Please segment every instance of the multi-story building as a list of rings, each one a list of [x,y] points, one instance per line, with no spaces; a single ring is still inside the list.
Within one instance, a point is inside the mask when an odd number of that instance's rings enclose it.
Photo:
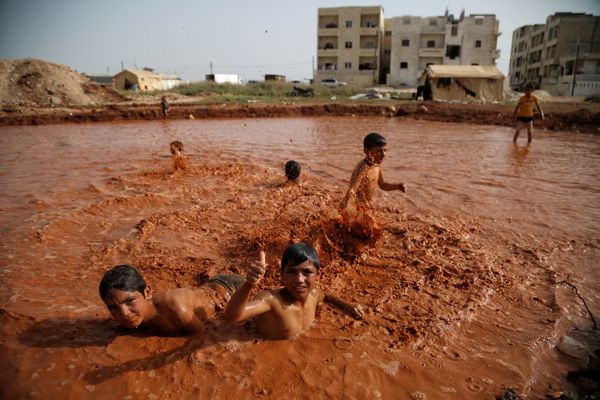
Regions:
[[[397,86],[416,86],[418,77],[428,64],[474,65],[493,66],[500,53],[496,48],[498,34],[498,22],[494,15],[470,15],[465,17],[463,12],[457,20],[446,12],[445,16],[429,17],[406,16],[384,19],[384,9],[380,6],[374,7],[354,7],[318,8],[317,68],[314,79],[318,82],[324,79],[335,79],[363,86],[386,83]]]
[[[518,28],[513,32],[509,70],[509,76],[511,87],[519,90],[524,84],[531,83],[537,87],[545,90],[554,95],[588,95],[600,93],[600,17],[582,13],[556,13],[546,18],[546,24],[528,25]]]
[[[458,19],[446,12],[445,16],[427,17],[403,16],[392,18],[390,25],[386,25],[386,33],[390,31],[391,41],[389,72],[386,76],[386,84],[396,86],[415,86],[420,75],[429,64],[456,65],[472,65],[495,66],[495,60],[500,56],[500,51],[496,48],[499,31],[499,24],[494,15],[483,14],[464,16],[463,12]],[[388,67],[385,63],[383,69]]]
[[[379,83],[380,77],[384,22],[383,7],[379,6],[372,7],[354,7],[318,8],[317,57],[317,68],[315,72],[315,81],[319,82],[324,79],[334,79],[361,86],[373,85]]]

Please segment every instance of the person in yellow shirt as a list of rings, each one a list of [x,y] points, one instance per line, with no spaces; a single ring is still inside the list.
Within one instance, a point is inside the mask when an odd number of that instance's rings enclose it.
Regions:
[[[533,85],[529,84],[525,88],[525,95],[520,97],[514,111],[517,121],[516,130],[513,140],[516,143],[518,137],[521,129],[525,127],[527,128],[528,138],[528,143],[532,142],[533,112],[533,105],[535,104],[541,116],[541,119],[544,120],[544,114],[536,96],[532,95]]]

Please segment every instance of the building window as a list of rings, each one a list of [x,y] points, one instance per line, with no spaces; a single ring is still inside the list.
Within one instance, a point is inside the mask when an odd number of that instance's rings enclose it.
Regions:
[[[476,40],[475,43],[475,48],[481,48],[482,43],[481,40]]]
[[[478,63],[473,63],[470,65],[474,66],[478,66],[480,64]]]
[[[410,46],[410,42],[409,39],[402,39],[402,47],[408,47]]]
[[[391,55],[391,50],[387,49],[384,50],[384,55]]]
[[[345,69],[351,69],[352,67],[352,63],[350,62],[345,62],[344,65]]]
[[[408,63],[406,62],[401,62],[400,65],[400,69],[407,69],[408,67]]]
[[[352,47],[352,43],[351,41],[347,41],[346,43],[345,41],[345,48],[347,49],[351,49]]]
[[[411,18],[409,17],[405,17],[407,18],[403,18],[403,24],[406,25],[410,25],[411,23]]]
[[[428,40],[426,44],[427,48],[435,48],[435,40]]]
[[[385,36],[387,37],[391,37],[391,31],[385,31]]]
[[[347,20],[346,23],[346,28],[352,28],[352,20]]]
[[[458,34],[458,26],[453,24],[451,28],[451,36],[457,36]]]
[[[436,19],[433,18],[429,20],[429,25],[432,26],[437,26],[437,19]]]
[[[478,25],[482,25],[483,23],[483,18],[476,18],[475,20],[475,24]]]
[[[460,46],[453,45],[449,45],[447,46],[446,47],[446,57],[453,59],[460,57]]]

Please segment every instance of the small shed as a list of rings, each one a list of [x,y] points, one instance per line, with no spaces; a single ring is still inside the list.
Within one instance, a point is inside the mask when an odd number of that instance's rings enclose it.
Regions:
[[[497,101],[503,100],[504,93],[503,92],[504,75],[494,66],[454,65],[434,65],[427,66],[426,73],[425,93],[429,86],[434,100],[479,100],[484,102]]]
[[[264,77],[265,81],[278,82],[286,82],[286,77],[285,75],[271,74],[266,74]]]
[[[118,90],[128,90],[137,88],[138,90],[145,91],[163,90],[163,83],[161,77],[157,74],[151,71],[145,70],[125,69],[114,76],[114,87]]]

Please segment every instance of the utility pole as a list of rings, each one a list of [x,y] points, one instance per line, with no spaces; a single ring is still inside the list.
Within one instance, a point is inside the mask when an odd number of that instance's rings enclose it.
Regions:
[[[574,95],[576,80],[577,68],[580,45],[579,37],[577,41],[576,53],[573,68],[573,76],[571,92],[571,96],[573,97]]]
[[[213,73],[213,65],[212,61],[210,61],[210,66],[209,64],[210,71],[211,76]]]

